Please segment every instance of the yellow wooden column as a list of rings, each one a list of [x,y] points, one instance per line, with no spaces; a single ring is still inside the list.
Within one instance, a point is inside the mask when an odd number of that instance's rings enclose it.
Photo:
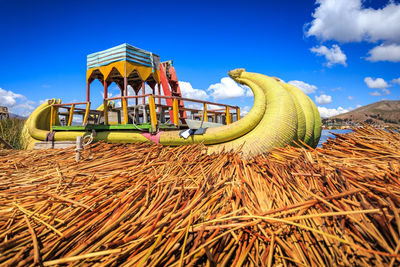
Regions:
[[[76,105],[72,104],[70,110],[68,120],[68,124],[66,125],[71,126],[73,118],[73,117],[75,106]]]
[[[53,122],[54,113],[54,109],[53,105],[51,105],[50,120],[50,126],[49,124],[50,132],[52,130]]]
[[[127,124],[128,122],[128,118],[127,103],[127,99],[125,98],[122,99],[123,112],[124,120],[124,124]]]
[[[89,114],[90,110],[91,103],[89,102],[87,102],[87,104],[84,117],[83,122],[83,126],[88,123]]]
[[[240,107],[237,107],[236,110],[237,116],[237,120],[240,120]]]
[[[179,104],[178,106],[179,102],[178,99],[173,99],[173,121],[174,125],[179,126]]]
[[[153,96],[149,96],[149,104],[150,116],[151,122],[152,132],[155,132],[157,128],[157,120],[155,104],[155,100]]]
[[[104,109],[103,107],[104,117],[104,124],[107,125],[109,124],[108,117],[108,100],[104,99],[106,100],[103,100],[103,105]]]
[[[203,108],[204,112],[203,117],[203,121],[206,122],[208,121],[207,105],[206,103],[205,103],[203,103]]]
[[[108,85],[106,79],[104,81],[104,93],[103,108],[104,124],[107,125],[108,125],[108,99],[107,101],[108,95]]]
[[[226,112],[225,116],[226,114],[226,123],[227,125],[232,123],[231,122],[230,110],[228,106],[226,108],[225,114]]]

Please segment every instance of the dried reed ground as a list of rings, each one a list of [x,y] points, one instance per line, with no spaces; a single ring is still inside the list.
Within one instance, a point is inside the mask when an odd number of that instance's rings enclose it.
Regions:
[[[58,264],[125,266],[135,265],[164,266],[202,265],[269,266],[274,264],[323,266],[328,265],[398,265],[400,244],[400,134],[366,127],[327,142],[321,149],[309,150],[289,147],[275,150],[267,156],[261,156],[249,161],[243,161],[238,154],[230,153],[207,156],[202,145],[172,148],[146,144],[120,145],[98,143],[85,150],[82,161],[74,163],[74,149],[38,151],[0,151],[0,265],[21,266],[39,264],[47,266]]]

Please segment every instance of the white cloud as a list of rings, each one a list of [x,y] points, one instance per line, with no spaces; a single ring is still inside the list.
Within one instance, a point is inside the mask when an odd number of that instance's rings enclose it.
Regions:
[[[341,42],[360,42],[364,40],[374,42],[381,40],[393,42],[400,42],[400,5],[391,1],[384,7],[380,9],[364,8],[361,0],[317,0],[318,7],[312,15],[314,19],[308,26],[306,33],[307,36],[315,36],[323,41],[328,40],[335,40]]]
[[[189,82],[179,81],[179,85],[182,95],[182,97],[187,98],[197,99],[200,100],[204,100],[208,99],[208,97],[207,93],[203,90],[198,89],[194,89],[190,83]]]
[[[0,106],[5,106],[9,108],[9,112],[12,113],[22,116],[29,116],[30,114],[35,108],[34,106],[35,102],[27,99],[26,97],[20,94],[15,93],[10,90],[10,91],[5,90],[1,88],[0,89]]]
[[[400,45],[395,44],[391,44],[387,45],[388,44],[383,44],[375,47],[368,52],[369,53],[369,57],[365,58],[369,61],[375,62],[380,61],[400,62]],[[400,24],[400,20],[398,23]]]
[[[388,83],[383,79],[382,78],[378,78],[374,79],[370,77],[366,77],[364,80],[364,81],[369,88],[377,89],[381,89],[389,87]]]
[[[332,101],[332,97],[328,95],[323,94],[319,96],[315,96],[315,100],[317,104],[321,105],[325,105],[331,103]]]
[[[210,104],[208,104],[207,107],[208,110],[213,110],[225,108],[222,106]]]
[[[246,92],[245,96],[248,97],[254,97],[253,91],[249,88],[248,89],[247,87]],[[248,86],[244,86],[246,87]]]
[[[396,79],[394,79],[393,78],[392,83],[396,83],[400,85],[400,77]]]
[[[241,117],[243,117],[248,114],[248,113],[251,109],[253,107],[248,106],[244,106],[244,107],[240,109],[240,113]]]
[[[335,108],[330,109],[325,107],[319,107],[318,105],[318,109],[322,118],[326,118],[338,115],[344,113],[348,112],[349,110],[350,109],[345,109],[340,106],[339,107],[335,109]]]
[[[332,45],[332,48],[329,48],[323,45],[320,46],[311,48],[310,51],[320,56],[325,56],[325,57],[327,61],[326,65],[329,67],[333,66],[335,64],[340,64],[346,66],[347,66],[346,61],[347,58],[338,45]]]
[[[355,98],[351,96],[348,96],[348,100],[354,100]]]
[[[377,91],[375,91],[371,93],[368,93],[372,96],[381,96],[381,93]]]
[[[213,97],[216,100],[220,99],[233,98],[239,97],[247,95],[246,89],[248,91],[248,87],[241,85],[237,84],[234,80],[229,77],[225,77],[223,78],[222,78],[220,83],[213,84],[209,86],[207,90]]]
[[[25,97],[23,95],[14,93],[15,92],[5,90],[1,88],[0,89],[0,105],[5,106],[10,108],[11,107],[15,106],[17,103],[18,99],[25,99]]]
[[[80,116],[74,115],[72,121],[75,125],[80,124],[82,124],[83,120],[82,116]]]
[[[191,103],[187,104],[184,106],[190,109],[204,110],[203,109],[203,105],[199,103]]]
[[[363,106],[359,104],[355,107],[358,108],[362,107]]]
[[[294,80],[293,81],[289,81],[288,83],[295,86],[296,87],[302,90],[304,93],[309,94],[315,93],[317,86],[313,85],[311,85],[302,81]]]
[[[40,105],[48,101],[50,99],[42,99],[44,100],[39,100],[39,103]]]
[[[390,90],[386,89],[387,88],[383,88],[382,90],[385,95],[387,95],[391,94]]]
[[[360,42],[364,41],[371,42],[383,41],[381,45],[377,46],[369,51],[369,55],[366,59],[373,62],[380,61],[400,62],[400,4],[396,4],[394,1],[390,0],[387,5],[379,9],[367,8],[363,6],[362,0],[317,0],[318,7],[312,15],[314,19],[311,23],[306,24],[305,34],[309,37],[314,36],[323,41],[330,40],[334,40],[342,43],[351,42]]]

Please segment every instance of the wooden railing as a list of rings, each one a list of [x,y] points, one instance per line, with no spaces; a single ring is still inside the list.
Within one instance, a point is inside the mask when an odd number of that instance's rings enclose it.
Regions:
[[[238,121],[240,118],[240,108],[236,106],[200,100],[179,97],[158,95],[148,94],[143,95],[129,96],[124,96],[105,98],[103,101],[103,109],[102,114],[104,117],[104,123],[109,125],[109,101],[116,100],[121,100],[122,104],[123,120],[123,124],[128,124],[128,99],[148,98],[148,102],[150,114],[150,119],[153,132],[156,130],[158,122],[157,117],[156,108],[165,108],[165,105],[161,105],[161,99],[173,99],[172,112],[173,115],[171,119],[176,126],[179,126],[180,121],[179,114],[180,111],[189,111],[192,113],[198,113],[206,123],[208,120],[209,114],[214,114],[213,121],[216,122],[216,116],[224,114],[225,118],[226,124],[230,124],[233,120],[232,115],[235,113]],[[51,107],[50,129],[54,125],[58,110],[61,108],[66,108],[69,112],[67,125],[71,126],[75,110],[76,111],[84,111],[83,125],[87,124],[90,113],[95,111],[90,110],[91,102],[77,102],[73,103],[69,103],[53,104]],[[179,107],[179,101],[193,102],[203,104],[203,110],[198,109]],[[222,107],[221,109],[208,109],[208,105],[212,105]],[[86,105],[85,109],[74,107],[78,105]],[[158,103],[157,105],[155,99],[159,99]],[[235,112],[231,114],[232,109]]]
[[[50,125],[50,129],[51,131],[53,125],[55,125],[56,118],[58,111],[60,108],[64,108],[68,110],[69,112],[67,126],[71,126],[73,118],[74,112],[77,110],[81,111],[85,111],[83,119],[82,125],[85,125],[87,123],[89,116],[91,103],[89,102],[75,102],[73,103],[68,103],[52,104],[51,106]],[[76,108],[77,105],[86,105],[85,109],[80,108]]]

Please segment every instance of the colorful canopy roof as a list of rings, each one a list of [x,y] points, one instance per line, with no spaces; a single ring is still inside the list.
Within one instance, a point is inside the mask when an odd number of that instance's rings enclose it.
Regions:
[[[113,69],[116,69],[122,77],[128,77],[134,70],[138,73],[141,79],[145,81],[151,76],[153,77],[155,81],[159,81],[159,70],[160,60],[159,56],[150,52],[125,43],[106,50],[90,54],[87,57],[87,79],[88,81],[95,70],[97,70],[103,75],[104,79],[108,78]]]

